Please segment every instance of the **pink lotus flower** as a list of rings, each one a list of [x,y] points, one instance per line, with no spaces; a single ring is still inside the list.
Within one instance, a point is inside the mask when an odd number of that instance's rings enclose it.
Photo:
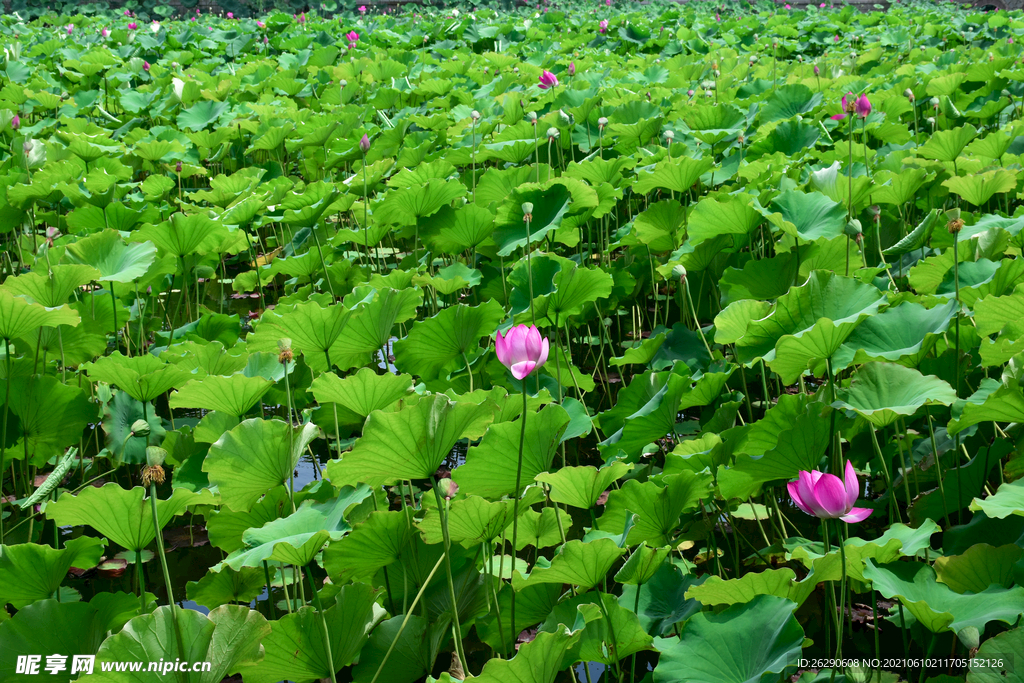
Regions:
[[[306,22],[306,18],[304,13],[303,13],[299,15],[297,19],[298,23],[304,25]]]
[[[813,68],[813,72],[815,76],[819,76],[820,74],[820,70],[819,66],[815,64]]]
[[[365,14],[367,11],[367,7],[364,5],[363,5],[359,7],[358,10],[360,13],[361,14]]]
[[[354,31],[350,31],[349,33],[345,34],[345,38],[351,43],[353,43],[359,40],[359,34]]]
[[[368,137],[365,133],[360,140],[358,144],[360,149],[364,155],[370,150],[371,144]]]
[[[606,20],[601,20],[599,23],[599,32],[601,33],[605,33],[607,29],[608,25],[608,21]]]
[[[854,105],[856,113],[863,119],[869,115],[872,109],[871,103],[866,95],[863,94],[857,98]]]
[[[610,7],[611,5],[612,7],[612,0],[605,0],[605,5]]]
[[[835,35],[833,39],[834,43],[839,43],[840,41],[840,37],[839,35]]]
[[[138,26],[139,25],[135,22],[130,22],[127,26],[128,30],[133,31],[137,30]]]
[[[150,68],[150,63],[149,65],[148,61],[144,61],[143,64],[143,70],[147,72],[149,72]]]
[[[575,76],[576,72],[576,68],[574,62],[570,62],[570,63],[567,69],[567,74],[571,77]]]
[[[826,7],[826,3],[822,2],[819,6],[820,8],[824,8]]]
[[[127,9],[124,12],[124,16],[129,17],[133,16],[131,10]]]
[[[791,10],[792,8],[792,6],[788,4],[786,4],[785,7],[786,10]]]
[[[257,20],[256,23],[257,27],[261,29],[265,28],[265,23],[259,20]]]
[[[74,29],[74,25],[69,23],[66,27],[66,33],[68,36],[72,35]]]
[[[846,114],[848,106],[848,98],[853,99],[853,94],[848,92],[847,94],[842,97],[842,112],[831,117],[832,120],[842,120],[846,118]]]
[[[523,380],[547,361],[549,350],[549,340],[541,335],[538,328],[521,324],[510,329],[507,335],[503,336],[500,330],[497,334],[495,342],[495,349],[498,360],[509,369],[514,377],[519,380]]]
[[[848,523],[855,523],[865,520],[874,510],[854,507],[860,491],[857,476],[849,459],[846,464],[844,480],[834,475],[815,471],[800,471],[797,481],[788,483],[787,488],[794,503],[807,514],[823,519],[839,519]]]
[[[546,90],[546,89],[554,87],[558,85],[558,78],[552,73],[550,71],[544,70],[539,78],[539,87]]]
[[[234,17],[233,13],[232,12],[228,12],[226,15],[228,19],[233,19]]]
[[[110,34],[109,30],[105,27],[101,29],[101,35],[104,39],[108,38]]]
[[[17,130],[20,126],[21,122],[19,114],[15,114],[11,122],[11,126],[12,130]]]

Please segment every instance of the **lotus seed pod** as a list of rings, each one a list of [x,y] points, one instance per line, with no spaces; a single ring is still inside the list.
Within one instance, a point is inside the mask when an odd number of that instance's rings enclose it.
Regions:
[[[278,340],[279,356],[279,363],[284,364],[293,360],[294,354],[291,348],[291,338],[283,338]]]
[[[681,282],[685,280],[687,273],[686,269],[682,264],[678,264],[672,268],[672,277],[676,280]]]
[[[858,237],[863,231],[861,222],[857,219],[851,219],[844,228],[844,234],[850,237]]]
[[[532,111],[527,113],[527,119],[534,123],[536,123],[538,119],[537,113]]]
[[[608,123],[608,119],[605,117],[600,117],[598,120],[598,125],[599,129],[603,129]],[[691,93],[692,95],[692,90]]]
[[[528,202],[524,202],[521,206],[522,211],[524,215],[531,215],[534,209],[533,203]]]
[[[550,139],[559,138],[559,132],[557,128],[552,127],[547,130],[547,137]]]
[[[479,120],[481,115],[478,111],[474,110],[471,113],[471,118],[474,122],[475,121]]]
[[[342,89],[343,88],[347,87],[348,83],[346,79],[342,79],[340,80],[339,81],[339,85]]]
[[[147,421],[140,419],[133,422],[131,428],[131,433],[138,437],[148,437],[150,434],[150,426]]]
[[[441,494],[446,500],[450,500],[458,493],[459,487],[451,478],[444,478],[437,481],[438,488]]]
[[[674,138],[674,132],[670,130],[668,130],[664,132],[664,136],[667,140],[672,141]]]
[[[930,100],[930,104],[934,109],[938,109],[940,104],[940,101],[938,97],[932,97]]]
[[[152,467],[161,466],[163,465],[168,454],[166,450],[157,446],[149,446],[146,450],[146,460],[148,465]]]

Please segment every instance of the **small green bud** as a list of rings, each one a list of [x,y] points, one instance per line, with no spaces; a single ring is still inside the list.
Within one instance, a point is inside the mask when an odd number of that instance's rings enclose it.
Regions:
[[[138,437],[148,437],[151,431],[149,423],[144,420],[140,419],[133,422],[131,429],[132,434]]]
[[[154,467],[163,465],[168,454],[166,450],[160,447],[154,446],[149,446],[146,450],[146,457],[147,465]]]

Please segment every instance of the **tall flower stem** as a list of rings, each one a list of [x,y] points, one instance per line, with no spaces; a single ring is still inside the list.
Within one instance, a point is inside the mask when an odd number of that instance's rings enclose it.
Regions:
[[[532,216],[527,213],[524,217],[524,221],[526,228],[526,242],[525,247],[527,259],[527,264],[528,284],[530,300],[531,323],[536,327],[536,322],[534,308],[534,300],[532,270],[531,249],[530,239],[531,241],[531,232],[530,225]]]
[[[849,134],[849,156],[848,179],[848,211],[847,220],[850,221],[853,216],[852,210],[853,210],[853,146],[854,127],[853,114],[847,113],[850,119]]]
[[[312,564],[307,568],[307,576],[315,603],[316,609],[320,619],[323,631],[325,649],[332,683],[337,683],[336,674],[331,645],[330,635],[319,594],[313,582],[312,571]]]
[[[442,528],[444,543],[444,552],[446,576],[451,604],[456,650],[464,670],[468,673],[468,663],[465,656],[460,623],[458,613],[458,605],[455,592],[451,567],[450,554],[451,545],[448,524],[448,508],[439,490],[436,478],[432,474],[430,478],[438,508]]]
[[[515,489],[512,543],[512,573],[515,571],[515,556],[517,545],[518,531],[519,508],[521,493],[521,482],[523,459],[523,452],[525,439],[527,414],[528,410],[526,384],[525,377],[522,382],[523,409],[521,419],[521,433],[518,456]],[[512,641],[514,646],[518,633],[515,622],[516,610],[515,590],[511,594],[510,621]]]
[[[168,567],[166,560],[162,531],[158,516],[156,483],[151,481],[149,485],[149,495],[158,550],[167,593],[168,604],[171,610],[172,621],[175,631],[179,655],[184,658],[184,650],[181,632],[176,611],[176,607]],[[144,602],[144,590],[140,590]],[[141,559],[137,550],[137,561]],[[142,588],[140,578],[140,589]]]

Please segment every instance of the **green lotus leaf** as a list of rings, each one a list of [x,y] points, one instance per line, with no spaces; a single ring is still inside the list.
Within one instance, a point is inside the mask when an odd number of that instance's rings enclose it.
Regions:
[[[1006,654],[1020,652],[1024,646],[1024,629],[1017,628],[999,634],[985,640],[977,651],[976,659],[972,660],[967,678],[969,683],[1021,683],[1024,679],[1024,672],[1014,668]],[[1000,667],[991,664],[1000,659],[1002,663]]]
[[[336,484],[359,482],[375,485],[395,482],[402,479],[425,479],[433,476],[458,441],[463,438],[479,438],[493,418],[496,408],[493,403],[452,403],[445,395],[422,397],[414,402],[405,398],[395,412],[376,411],[370,414],[364,427],[362,435],[342,460],[328,462],[326,475]]]
[[[414,276],[413,283],[420,285],[428,285],[432,287],[440,294],[449,296],[461,290],[479,285],[482,279],[482,273],[478,270],[470,268],[458,261],[453,265],[438,269],[436,276]]]
[[[244,546],[242,539],[244,532],[250,528],[258,528],[271,521],[278,519],[291,510],[289,491],[285,486],[278,486],[270,491],[247,511],[233,511],[224,506],[209,512],[207,526],[211,543],[229,554]],[[297,505],[306,500],[324,502],[335,496],[330,484],[324,483],[294,492],[294,499]]]
[[[339,421],[344,424],[362,424],[366,417],[375,410],[383,410],[393,405],[411,391],[413,382],[411,375],[391,374],[379,375],[369,368],[362,368],[357,372],[342,379],[333,373],[326,373],[314,379],[309,390],[321,405],[330,404],[337,406]]]
[[[371,495],[371,489],[363,484],[357,487],[343,487],[335,499],[324,502],[316,502],[310,499],[303,501],[296,511],[285,517],[275,519],[258,528],[250,528],[243,533],[242,541],[245,546],[233,552],[225,559],[212,567],[211,571],[220,571],[226,568],[239,570],[243,567],[259,567],[265,561],[275,560],[289,565],[304,566],[310,563],[328,541],[339,539],[351,529],[344,516],[349,508],[361,502]]]
[[[475,307],[460,304],[447,308],[430,318],[413,324],[406,338],[396,341],[394,345],[395,363],[400,370],[412,373],[424,379],[433,379],[455,362],[467,357],[476,357],[480,352],[479,340],[491,334],[506,315],[498,301],[492,300]]]
[[[356,525],[351,532],[339,540],[331,543],[324,552],[322,564],[336,583],[359,579],[371,580],[378,570],[395,562],[414,532],[407,517],[399,511],[376,511],[371,513],[364,522]]]
[[[13,378],[9,384],[9,411],[18,418],[18,430],[12,430],[12,424],[8,426],[8,437],[19,433],[23,444],[15,449],[14,456],[27,457],[32,464],[41,466],[68,446],[78,443],[83,432],[88,423],[95,420],[96,408],[88,399],[88,395],[76,386],[62,384],[58,378],[47,376]]]
[[[580,638],[565,654],[562,661],[563,669],[578,661],[589,662],[600,662],[607,665],[625,661],[639,651],[650,649],[653,638],[644,631],[637,616],[631,609],[619,605],[614,596],[604,593],[587,592],[577,595],[558,604],[539,628],[539,633],[554,632],[563,629],[566,622],[573,621],[575,626],[586,619],[586,627],[582,629]]]
[[[317,436],[317,428],[309,423],[297,429],[284,421],[250,418],[227,432],[212,446],[203,464],[203,471],[209,474],[211,483],[217,485],[224,503],[234,511],[248,510],[268,490],[289,480],[306,447]]]
[[[180,672],[175,674],[182,683],[216,683],[230,674],[242,671],[246,665],[260,660],[263,653],[262,641],[270,634],[270,625],[262,615],[246,606],[224,605],[205,615],[198,611],[182,609],[176,606],[159,606],[154,612],[133,618],[122,630],[106,639],[97,652],[93,673],[82,677],[82,681],[121,683],[132,681],[147,683],[165,680],[166,676],[162,671],[122,672],[103,672],[102,662],[145,661],[155,662],[168,657],[178,639],[178,632],[184,649],[181,655],[183,661],[211,663],[210,669],[202,672]],[[176,620],[172,619],[171,609],[175,610]]]
[[[9,603],[19,610],[37,601],[49,598],[59,589],[70,568],[91,569],[99,563],[106,543],[103,539],[81,537],[68,540],[62,549],[31,543],[0,546],[0,605]]]
[[[87,265],[96,269],[101,274],[96,280],[127,283],[144,276],[155,260],[157,248],[153,243],[144,242],[125,245],[117,231],[106,230],[69,245],[67,253],[69,258],[77,263]]]
[[[922,157],[945,162],[955,162],[965,147],[978,135],[978,131],[973,125],[968,125],[948,130],[935,131],[928,138],[926,142],[917,149],[917,154]]]
[[[628,533],[626,544],[632,546],[644,542],[657,546],[668,545],[678,527],[680,514],[695,507],[710,494],[711,474],[684,472],[679,474],[665,476],[658,482],[650,481],[642,483],[632,479],[609,494],[604,513],[597,521],[597,527],[603,531],[612,532],[621,532],[630,514],[640,516]]]
[[[448,514],[449,537],[452,543],[460,543],[465,547],[476,547],[485,542],[490,542],[501,535],[504,530],[511,525],[514,515],[514,501],[508,500],[490,502],[479,496],[470,496],[452,502]],[[430,508],[417,524],[425,543],[435,544],[444,542],[440,519],[436,508]],[[520,539],[526,539],[532,537],[524,529],[523,520],[520,520]],[[520,507],[520,516],[527,512],[529,506],[525,504]],[[532,503],[538,499],[536,494]]]
[[[969,401],[964,405],[960,418],[951,420],[948,426],[950,436],[955,435],[973,425],[988,421],[999,422],[1018,422],[1024,420],[1024,395],[1019,387],[1011,386],[1002,386],[984,398],[983,402]]]
[[[182,111],[178,114],[177,121],[179,128],[195,131],[200,131],[221,119],[229,107],[229,102],[218,102],[207,100],[203,100]]]
[[[948,586],[957,593],[980,593],[994,585],[1009,589],[1015,582],[1015,564],[1021,559],[1024,549],[1014,545],[993,546],[981,543],[972,546],[961,555],[945,556],[936,559],[934,565],[937,581]]]
[[[692,210],[689,216],[687,228],[688,242],[694,246],[718,237],[733,235],[746,236],[764,221],[764,216],[752,205],[755,200],[751,195],[742,194],[707,196],[700,200]]]
[[[794,288],[778,299],[774,309],[768,316],[750,323],[744,335],[736,343],[737,354],[741,361],[748,362],[761,358],[771,362],[776,356],[776,344],[787,335],[798,338],[812,329],[822,318],[835,329],[832,335],[848,336],[847,330],[851,331],[885,302],[885,296],[873,286],[824,271],[814,271],[803,285]]]
[[[797,604],[776,596],[758,596],[749,602],[731,607],[717,614],[701,613],[691,617],[683,628],[679,638],[655,638],[654,645],[662,653],[654,672],[654,682],[661,683],[748,683],[761,680],[767,674],[779,674],[800,656],[805,633],[793,614]]]
[[[815,559],[807,575],[798,581],[795,572],[790,568],[772,569],[749,573],[738,579],[724,579],[717,576],[710,576],[702,584],[693,586],[686,592],[686,597],[695,599],[705,605],[731,605],[750,602],[758,596],[765,595],[780,597],[801,605],[808,599],[818,585],[824,581],[838,581],[841,577],[842,562],[838,552],[834,552]]]
[[[557,507],[545,507],[540,510],[524,509],[521,504],[516,551],[522,551],[528,547],[545,548],[560,545],[563,534],[571,534],[573,521],[568,512]],[[528,499],[532,495],[539,499],[542,493],[537,489],[530,489],[524,497]],[[535,500],[525,500],[525,504],[533,504]],[[506,535],[510,532],[506,528]]]
[[[541,241],[550,233],[560,227],[563,219],[569,210],[572,197],[566,185],[554,184],[546,189],[515,190],[506,200],[499,210],[497,217],[497,229],[492,237],[499,247],[498,256],[507,256],[517,249],[527,246],[527,239],[530,244]],[[528,239],[522,208],[523,203],[533,204],[532,218],[529,224],[529,234]]]
[[[36,272],[30,272],[4,280],[3,287],[17,296],[24,297],[30,301],[49,308],[61,307],[68,302],[69,297],[83,285],[97,279],[100,274],[96,269],[86,265],[53,265],[47,274]]]
[[[240,417],[249,411],[273,385],[272,381],[259,377],[247,377],[241,373],[229,376],[210,375],[203,379],[190,381],[180,389],[171,394],[168,405],[172,408],[198,408],[217,411],[236,417]]]
[[[642,585],[651,580],[661,567],[670,552],[670,547],[653,548],[648,547],[645,540],[637,546],[624,563],[615,576],[616,581],[625,585]]]
[[[168,221],[155,225],[147,225],[132,234],[132,242],[152,242],[164,254],[178,258],[195,254],[204,254],[216,251],[227,235],[227,229],[221,222],[216,221],[201,213],[191,214],[173,213]]]
[[[561,669],[565,653],[574,646],[580,637],[580,633],[560,625],[562,627],[554,632],[541,632],[530,642],[522,646],[514,657],[507,660],[491,659],[475,679],[481,683],[505,683],[509,681],[520,681],[524,683],[554,683]]]
[[[973,206],[982,206],[996,194],[1011,192],[1017,187],[1017,172],[1007,169],[997,169],[985,173],[967,176],[956,176],[945,181],[941,184]]]
[[[916,370],[899,365],[887,363],[867,363],[858,369],[850,386],[837,390],[837,400],[832,407],[852,410],[876,427],[884,427],[892,424],[902,416],[911,416],[922,407],[928,405],[950,405],[957,400],[956,392],[948,383],[933,375],[923,375]]]
[[[467,193],[467,188],[460,181],[431,178],[424,183],[389,191],[381,204],[374,209],[374,219],[382,224],[415,225],[419,218],[429,216]]]
[[[865,563],[864,576],[883,597],[898,599],[922,626],[935,633],[952,630],[958,634],[968,628],[983,632],[988,622],[997,621],[1012,624],[1024,613],[1024,586],[1007,589],[997,585],[979,593],[959,594],[937,581],[935,570],[927,564],[898,562],[879,565],[869,558]]]
[[[701,610],[701,605],[697,600],[685,597],[689,588],[700,584],[707,579],[707,575],[699,576],[685,575],[676,564],[669,562],[661,565],[650,580],[639,586],[627,584],[623,586],[619,604],[631,609],[635,608],[641,623],[650,634],[657,636],[666,636],[672,632],[676,624]]]
[[[211,610],[223,605],[233,603],[248,603],[256,598],[263,592],[265,585],[265,575],[262,568],[243,567],[238,571],[227,569],[217,572],[208,572],[198,581],[189,581],[186,586],[187,598]]]
[[[139,600],[137,596],[121,592],[102,592],[95,595],[90,602],[61,602],[54,599],[40,600],[22,608],[10,619],[0,623],[0,646],[7,652],[16,652],[25,655],[40,655],[42,670],[47,656],[57,653],[67,656],[70,665],[75,655],[94,655],[109,631],[118,632],[129,619],[137,615],[139,610]],[[39,673],[17,672],[17,657],[0,661],[0,674],[6,682],[25,683],[38,679]],[[54,624],[60,624],[60,628],[54,628]]]
[[[552,560],[550,566],[546,568],[535,567],[528,579],[524,579],[517,573],[513,575],[513,586],[516,591],[521,591],[527,587],[543,583],[572,584],[584,590],[591,588],[604,580],[607,573],[620,556],[627,552],[608,537],[589,542],[572,540],[564,544]]]
[[[57,327],[61,325],[77,326],[81,320],[78,314],[66,305],[54,308],[49,308],[14,294],[6,287],[0,290],[0,336],[8,341],[29,335],[42,327]]]
[[[649,247],[651,251],[657,253],[671,251],[678,247],[681,241],[681,231],[686,215],[685,209],[676,201],[666,200],[651,204],[634,219],[634,231],[638,240]]]
[[[146,490],[140,486],[127,490],[112,482],[99,487],[87,487],[75,496],[67,492],[46,506],[46,516],[60,526],[88,525],[114,543],[132,552],[143,549],[155,539],[155,530],[150,501],[145,497]],[[213,499],[209,493],[202,494],[176,488],[169,498],[157,501],[157,510],[160,527],[164,528],[174,516],[182,514],[189,506],[212,503]]]
[[[440,649],[450,636],[450,617],[445,617],[435,624],[420,616],[410,616],[404,629],[400,630],[406,618],[400,615],[382,622],[374,629],[360,655],[359,662],[352,670],[353,680],[357,683],[371,683],[390,649],[391,653],[382,669],[381,678],[393,683],[412,683],[421,679],[432,670]]]
[[[134,399],[143,403],[149,402],[173,388],[183,386],[191,377],[189,372],[177,366],[168,364],[151,355],[124,356],[118,350],[109,356],[103,357],[83,366],[91,379],[116,386]]]
[[[683,119],[693,135],[703,143],[713,145],[740,132],[746,124],[746,118],[743,112],[736,107],[731,105],[714,106],[710,105],[697,105],[687,108]]]
[[[914,198],[917,193],[933,175],[925,169],[919,168],[905,168],[898,173],[891,171],[881,171],[875,174],[875,178],[878,185],[872,193],[872,199],[880,204],[887,204],[902,206]],[[890,250],[883,252],[888,254]]]
[[[351,316],[344,332],[330,348],[330,358],[332,363],[340,369],[363,366],[370,361],[371,355],[378,358],[378,353],[391,340],[394,327],[416,317],[417,308],[422,302],[423,292],[416,287],[406,289],[385,289],[380,291],[374,300],[363,306],[358,307]],[[318,359],[314,357],[306,360],[314,370],[319,370]]]
[[[339,338],[353,313],[341,304],[322,306],[315,302],[306,302],[295,306],[281,314],[270,312],[264,315],[259,328],[261,336],[268,335],[277,335],[277,339],[290,339],[293,350],[301,352],[307,356],[307,362],[326,353]]]
[[[765,213],[768,220],[788,235],[810,242],[823,238],[830,239],[843,235],[846,224],[846,208],[818,192],[805,193],[797,190],[789,190],[774,198],[770,205],[772,213]]]
[[[242,668],[244,680],[256,683],[275,683],[285,679],[300,683],[323,679],[351,664],[366,643],[370,632],[383,616],[383,610],[375,604],[375,590],[365,583],[342,586],[333,603],[325,606],[322,615],[307,606],[270,623],[270,632],[263,640],[265,655],[262,661],[249,663]],[[325,622],[330,644],[330,658],[325,649],[323,618]]]
[[[638,174],[632,188],[634,193],[647,194],[653,190],[659,188],[682,194],[688,192],[699,179],[713,167],[714,163],[711,157],[692,158],[687,156],[670,159],[666,159],[659,162],[648,172]]]
[[[989,518],[998,519],[1004,519],[1012,515],[1024,516],[1024,480],[1018,480],[1001,484],[994,494],[983,499],[975,498],[970,505],[970,510],[984,512]]]
[[[468,249],[475,248],[491,236],[494,228],[494,215],[482,207],[475,204],[471,204],[455,209],[443,207],[430,217],[425,224],[436,231],[429,238],[433,248],[443,253],[457,255]]]
[[[558,258],[562,266],[553,279],[553,291],[549,294],[541,294],[536,296],[534,310],[538,325],[543,321],[551,325],[560,326],[565,324],[570,317],[578,315],[586,309],[587,305],[611,295],[613,284],[613,276],[597,268],[582,268],[571,262]],[[518,322],[525,323],[527,319],[527,311],[516,316]]]
[[[766,123],[784,119],[789,119],[810,112],[822,103],[823,97],[820,93],[813,93],[811,89],[805,85],[799,84],[788,84],[777,87],[767,100],[764,107],[760,113],[761,120]]]
[[[928,309],[919,304],[908,302],[888,309],[867,319],[856,328],[832,358],[833,370],[837,371],[846,368],[855,363],[864,363],[871,360],[885,360],[908,365],[918,365],[942,334],[948,329],[957,306],[954,300]]]
[[[621,462],[615,462],[599,469],[591,466],[564,467],[552,472],[541,472],[535,476],[535,480],[549,485],[551,500],[582,509],[589,509],[593,507],[600,496],[613,483],[630,471],[631,465]]]
[[[599,445],[602,449],[613,454],[621,450],[628,455],[637,456],[646,445],[675,432],[678,413],[683,396],[690,390],[690,382],[685,364],[677,363],[672,370],[661,373],[652,373],[644,377],[644,386],[648,391],[641,398],[646,400],[638,404],[635,411],[623,420],[623,426]],[[612,427],[602,419],[602,427],[607,432]]]
[[[521,421],[508,421],[491,424],[480,443],[467,450],[466,463],[454,470],[452,477],[464,492],[493,499],[515,494],[516,472],[520,449]],[[550,405],[536,413],[530,413],[526,419],[526,433],[524,437],[521,486],[525,487],[541,473],[551,469],[561,437],[569,423],[569,417],[564,409],[556,405]]]

